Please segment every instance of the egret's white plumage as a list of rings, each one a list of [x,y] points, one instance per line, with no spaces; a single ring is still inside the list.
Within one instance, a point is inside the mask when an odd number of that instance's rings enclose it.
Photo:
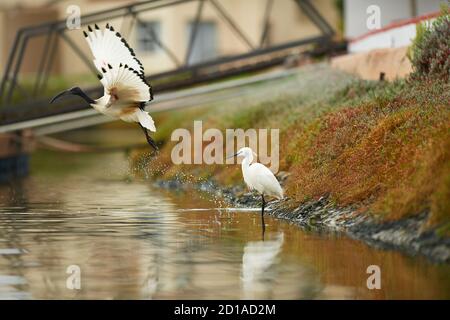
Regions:
[[[241,165],[242,167],[243,177],[245,182],[250,189],[255,190],[260,194],[275,197],[279,199],[283,198],[283,191],[278,181],[273,173],[267,167],[260,163],[253,163],[253,156],[254,152],[248,147],[244,147],[237,152],[236,156],[243,156],[244,158]]]
[[[278,181],[273,173],[266,167],[262,164],[258,163],[252,163],[254,153],[251,148],[245,147],[239,150],[234,156],[240,156],[244,157],[241,165],[243,174],[244,181],[251,190],[255,190],[262,196],[262,209],[261,213],[263,230],[263,236],[264,238],[265,225],[264,220],[265,196],[271,196],[279,199],[283,199],[283,191]]]
[[[147,82],[144,75],[144,69],[142,63],[137,59],[133,50],[119,33],[115,31],[113,27],[107,24],[105,29],[101,30],[96,24],[92,29],[89,25],[88,30],[83,32],[94,58],[94,64],[100,73],[98,77],[104,88],[104,95],[96,100],[89,98],[80,88],[76,87],[61,93],[52,99],[52,102],[64,94],[72,94],[80,96],[90,104],[94,109],[103,114],[129,122],[135,122],[139,123],[143,130],[150,145],[157,149],[156,145],[149,135],[147,130],[155,132],[156,128],[153,119],[144,109],[146,104],[153,99],[152,88]]]

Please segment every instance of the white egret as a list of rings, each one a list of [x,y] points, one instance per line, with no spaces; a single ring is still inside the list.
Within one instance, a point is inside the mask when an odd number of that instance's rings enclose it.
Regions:
[[[244,181],[250,190],[256,190],[261,196],[262,202],[261,217],[262,221],[263,235],[265,230],[264,215],[264,210],[266,203],[265,196],[269,196],[281,199],[283,198],[283,191],[278,181],[273,173],[267,167],[260,163],[252,163],[255,154],[250,147],[243,147],[235,154],[230,157],[240,156],[244,157],[241,165]]]
[[[94,64],[100,73],[98,77],[104,88],[104,95],[96,100],[92,99],[78,87],[74,87],[68,90],[61,92],[52,99],[51,103],[63,95],[70,94],[79,96],[83,99],[92,107],[99,112],[112,117],[120,119],[127,122],[137,122],[144,132],[148,143],[156,150],[158,150],[156,143],[150,136],[147,130],[154,132],[156,131],[155,125],[153,119],[145,110],[146,104],[153,99],[152,88],[146,81],[142,64],[136,57],[134,51],[127,43],[125,39],[108,24],[103,31],[96,25],[92,28],[88,25],[88,32],[83,31],[85,37],[89,45],[94,57]]]

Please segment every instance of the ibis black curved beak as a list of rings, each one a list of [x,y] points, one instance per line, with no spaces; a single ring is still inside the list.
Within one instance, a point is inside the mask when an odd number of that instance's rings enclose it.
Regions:
[[[95,100],[91,99],[90,97],[86,95],[86,93],[82,91],[79,87],[73,87],[73,88],[66,90],[58,94],[54,97],[53,96],[52,100],[49,102],[52,103],[59,98],[64,95],[71,94],[71,95],[75,95],[80,97],[84,100],[89,104],[91,104],[95,103]]]
[[[52,103],[56,100],[62,96],[69,94],[73,94],[72,93],[70,90],[66,90],[58,94],[51,99],[50,103]]]

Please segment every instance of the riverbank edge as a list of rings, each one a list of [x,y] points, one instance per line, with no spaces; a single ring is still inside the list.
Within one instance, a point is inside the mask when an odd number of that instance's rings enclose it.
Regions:
[[[336,206],[325,197],[318,199],[298,204],[289,198],[270,201],[267,205],[265,214],[292,223],[309,230],[324,232],[336,232],[344,234],[353,239],[361,241],[370,246],[385,250],[396,250],[411,256],[421,255],[434,263],[450,263],[450,238],[439,237],[435,229],[430,230],[425,228],[426,222],[429,212],[425,211],[417,215],[395,221],[379,222],[366,213],[360,212],[355,208],[350,207],[342,208]],[[210,180],[197,183],[184,183],[174,179],[172,180],[157,180],[153,183],[160,188],[172,190],[185,190],[192,189],[209,193],[212,196],[222,199],[229,204],[238,207],[261,207],[260,197],[255,194],[246,191],[240,186],[229,188],[224,187]]]

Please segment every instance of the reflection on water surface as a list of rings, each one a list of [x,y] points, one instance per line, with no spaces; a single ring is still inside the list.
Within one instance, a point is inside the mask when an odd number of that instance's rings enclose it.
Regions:
[[[75,155],[71,154],[41,153],[34,155],[32,173],[29,178],[0,188],[0,298],[25,299],[86,298],[103,299],[154,299],[259,298],[263,299],[348,298],[390,299],[397,298],[450,298],[449,267],[430,264],[424,258],[411,258],[396,252],[377,250],[343,236],[311,233],[282,221],[266,218],[267,228],[265,241],[261,240],[260,218],[259,211],[218,210],[215,203],[207,200],[207,196],[195,193],[172,193],[154,188],[150,182],[132,178],[127,156],[121,153]],[[382,272],[382,290],[367,290],[366,285],[366,267],[373,264],[380,265]],[[67,268],[72,265],[80,266],[81,273],[81,290],[71,290],[66,288]]]

